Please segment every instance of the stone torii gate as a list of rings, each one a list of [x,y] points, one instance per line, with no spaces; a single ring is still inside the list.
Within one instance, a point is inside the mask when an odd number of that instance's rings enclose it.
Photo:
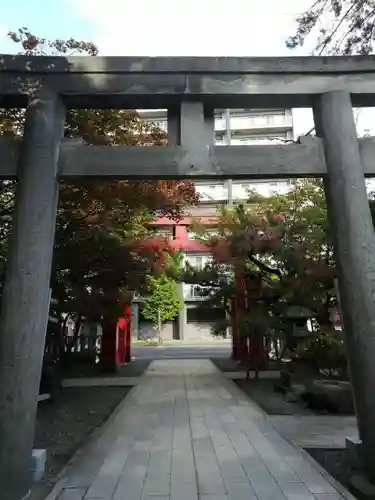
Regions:
[[[27,108],[23,141],[0,140],[0,177],[18,179],[17,196],[6,278],[3,291],[0,327],[0,487],[3,500],[20,500],[27,492],[30,485],[29,460],[32,448],[39,381],[48,311],[50,277],[58,193],[58,179],[84,177],[127,179],[168,178],[235,178],[324,177],[339,270],[340,291],[360,435],[363,442],[366,473],[375,484],[375,361],[375,238],[365,189],[365,175],[375,175],[375,142],[373,138],[357,140],[352,106],[375,106],[375,57],[297,58],[197,58],[35,57],[0,55],[0,107]],[[66,108],[168,108],[169,147],[150,148],[90,146],[62,139]],[[305,138],[297,144],[268,146],[214,147],[213,109],[218,108],[244,108],[307,107],[312,106],[318,138]]]

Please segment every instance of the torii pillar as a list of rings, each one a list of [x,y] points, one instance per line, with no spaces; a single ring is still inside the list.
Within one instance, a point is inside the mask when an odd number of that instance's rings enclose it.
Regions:
[[[332,91],[319,97],[314,109],[314,116],[317,133],[323,140],[327,171],[326,192],[330,223],[334,241],[336,258],[339,271],[339,290],[343,314],[343,321],[360,438],[363,444],[363,452],[365,471],[371,483],[375,484],[375,345],[375,235],[367,195],[364,174],[357,136],[350,94],[344,91]]]
[[[50,278],[58,198],[57,164],[65,117],[65,109],[57,94],[45,90],[31,97],[27,108],[24,133],[19,161],[16,203],[10,240],[5,282],[3,290],[0,324],[0,479],[2,500],[19,500],[27,495],[31,484],[31,459],[39,388],[49,307]]]

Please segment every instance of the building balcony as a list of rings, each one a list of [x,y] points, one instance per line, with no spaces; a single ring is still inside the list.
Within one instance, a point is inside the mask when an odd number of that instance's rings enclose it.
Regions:
[[[221,131],[225,131],[226,129],[226,120],[223,118],[215,118],[214,125],[216,133],[217,132]]]
[[[208,185],[196,184],[195,187],[197,193],[200,197],[200,201],[207,202],[212,202],[223,201],[228,199],[228,190],[226,185],[222,184],[216,184]]]
[[[238,131],[251,131],[252,133],[263,132],[288,130],[293,128],[293,123],[292,116],[281,114],[263,114],[265,115],[243,116],[231,116],[230,121],[230,128],[233,132]]]
[[[208,299],[207,292],[207,287],[203,287],[199,285],[197,285],[183,284],[183,292],[184,300],[187,301],[197,301],[195,302],[203,301]]]

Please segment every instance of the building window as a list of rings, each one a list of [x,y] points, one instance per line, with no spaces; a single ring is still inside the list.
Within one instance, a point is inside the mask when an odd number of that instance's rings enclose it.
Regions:
[[[205,266],[210,260],[209,256],[195,255],[188,255],[186,258],[186,262],[191,266],[198,269],[203,269]]]
[[[176,227],[174,226],[164,227],[160,227],[156,226],[151,229],[152,235],[155,237],[160,237],[168,239],[176,239]]]
[[[197,233],[193,231],[188,231],[188,239],[191,240],[198,240],[200,239],[200,235]]]

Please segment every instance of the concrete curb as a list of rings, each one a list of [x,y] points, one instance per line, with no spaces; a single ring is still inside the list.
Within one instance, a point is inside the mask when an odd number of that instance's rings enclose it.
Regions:
[[[141,377],[87,377],[89,378],[81,377],[76,378],[70,378],[62,380],[62,387],[66,388],[81,387],[132,387],[138,384]]]

